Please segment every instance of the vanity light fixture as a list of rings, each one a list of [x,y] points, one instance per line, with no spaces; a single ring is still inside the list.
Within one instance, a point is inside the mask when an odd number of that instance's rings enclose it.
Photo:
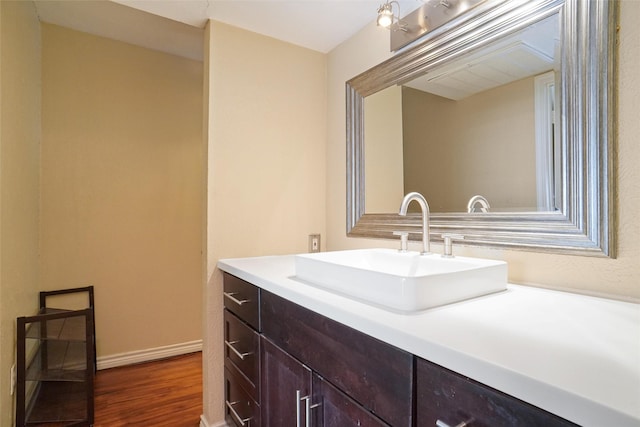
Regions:
[[[400,3],[396,0],[388,0],[378,8],[377,25],[390,30],[390,50],[395,51],[415,41],[427,33],[441,27],[446,27],[448,23],[454,20],[460,21],[459,16],[487,0],[422,0],[422,5],[401,18],[400,13]],[[398,12],[394,14],[394,3]],[[495,3],[488,2],[488,7]]]
[[[397,28],[393,28],[395,30],[407,31],[406,24],[403,23],[400,18],[400,6],[398,2],[394,0],[388,1],[381,5],[378,9],[377,25],[388,29],[392,29],[392,26],[397,21]],[[393,11],[393,7],[394,3],[397,9],[397,15],[394,15]]]

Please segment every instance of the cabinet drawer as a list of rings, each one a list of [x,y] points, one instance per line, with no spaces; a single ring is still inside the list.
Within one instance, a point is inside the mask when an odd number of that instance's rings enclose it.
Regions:
[[[412,425],[413,394],[413,356],[408,353],[263,290],[261,296],[261,310],[263,334],[279,346],[389,424],[398,427],[408,427]]]
[[[241,319],[246,322],[258,331],[261,331],[259,311],[260,303],[260,291],[258,287],[227,273],[224,273],[224,304],[226,308],[235,314]]]
[[[225,418],[230,426],[247,427],[260,427],[260,407],[241,386],[238,378],[232,370],[225,368]]]
[[[224,315],[225,355],[225,365],[230,368],[237,369],[239,374],[244,382],[243,386],[251,395],[254,399],[259,401],[258,387],[260,375],[260,340],[259,336],[256,332],[226,309]]]
[[[416,358],[417,380],[417,424],[423,426],[435,426],[438,420],[452,426],[473,420],[468,427],[498,427],[502,426],[543,427],[575,426],[575,424],[527,403],[420,358]]]

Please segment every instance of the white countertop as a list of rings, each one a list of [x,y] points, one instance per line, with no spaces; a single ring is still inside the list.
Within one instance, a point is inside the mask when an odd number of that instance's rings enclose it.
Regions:
[[[411,314],[399,314],[332,293],[295,279],[293,255],[219,260],[218,268],[304,307],[428,360],[584,426],[640,426],[640,305],[631,303],[523,286],[511,285],[503,292]]]

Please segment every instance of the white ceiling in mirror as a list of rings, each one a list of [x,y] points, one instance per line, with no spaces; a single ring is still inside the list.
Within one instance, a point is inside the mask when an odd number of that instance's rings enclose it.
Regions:
[[[403,85],[419,90],[457,101],[472,95],[531,76],[559,69],[559,23],[557,14],[544,20],[478,51],[473,52],[434,68],[420,77]]]

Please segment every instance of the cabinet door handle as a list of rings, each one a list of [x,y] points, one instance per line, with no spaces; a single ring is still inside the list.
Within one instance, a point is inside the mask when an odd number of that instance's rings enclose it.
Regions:
[[[311,405],[311,394],[304,397],[301,396],[301,391],[296,389],[296,427],[301,427],[301,423],[300,404],[303,399],[305,402],[305,427],[311,427],[311,418],[310,420],[311,409],[314,409],[322,405],[320,403]]]
[[[453,427],[464,427],[471,426],[469,425],[475,421],[476,420],[473,418],[469,419],[460,423]],[[438,427],[451,427],[447,423],[439,419],[438,418],[435,424]]]
[[[239,294],[237,293],[223,292],[223,295],[228,298],[235,303],[240,306],[250,301],[251,300],[246,299],[242,299],[242,300],[236,298],[233,296]]]
[[[251,420],[252,417],[245,418],[243,419],[236,411],[233,407],[233,405],[240,403],[239,401],[231,402],[230,403],[227,399],[226,401],[226,405],[230,411],[232,415],[241,425],[241,426],[245,426],[246,423]]]
[[[301,427],[300,421],[300,408],[301,396],[301,392],[300,390],[296,390],[296,427]]]
[[[310,419],[311,409],[314,409],[322,405],[320,404],[322,403],[313,404],[312,406],[311,401],[311,395],[301,398],[305,400],[305,410],[306,412],[305,427],[311,427],[311,423]]]
[[[225,345],[230,349],[242,360],[244,360],[246,356],[253,354],[252,352],[248,352],[242,353],[237,350],[233,345],[239,343],[239,341],[229,341],[225,340]]]

